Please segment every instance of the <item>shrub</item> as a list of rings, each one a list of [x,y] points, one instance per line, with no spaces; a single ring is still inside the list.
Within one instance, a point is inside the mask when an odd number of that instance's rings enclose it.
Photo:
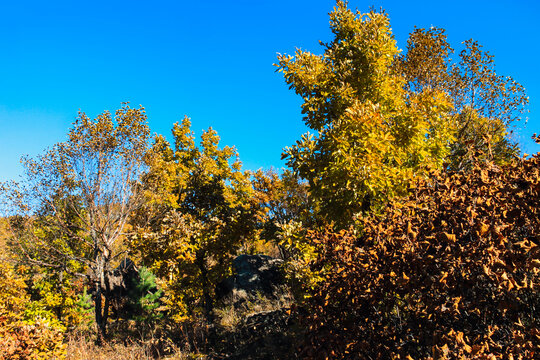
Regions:
[[[32,305],[25,291],[25,284],[22,278],[17,276],[10,264],[0,259],[0,350],[1,348],[0,359],[34,359],[38,360],[53,359],[65,359],[64,328],[56,321],[45,317],[47,313],[39,312]]]
[[[538,291],[540,260],[540,157],[536,154],[532,159],[516,161],[503,169],[493,165],[476,166],[470,173],[461,172],[436,174],[432,182],[418,185],[409,197],[389,205],[383,217],[371,216],[363,220],[363,233],[357,236],[351,231],[309,233],[310,240],[320,248],[319,256],[310,266],[315,271],[321,271],[325,278],[317,287],[309,301],[310,314],[307,318],[310,333],[303,350],[307,358],[432,359],[463,358],[488,359],[532,359],[539,354],[540,332],[540,295]]]

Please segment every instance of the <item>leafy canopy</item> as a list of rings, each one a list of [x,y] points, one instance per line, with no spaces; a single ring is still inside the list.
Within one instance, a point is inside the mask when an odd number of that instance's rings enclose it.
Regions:
[[[53,269],[58,273],[64,272],[87,279],[93,288],[96,319],[101,337],[105,337],[110,293],[109,277],[113,270],[113,263],[121,254],[125,227],[130,216],[142,203],[142,194],[138,180],[146,166],[144,161],[148,150],[150,133],[144,108],[131,108],[125,103],[113,115],[107,111],[92,119],[81,111],[68,134],[68,140],[57,144],[36,158],[25,158],[23,162],[26,171],[23,183],[6,186],[12,213],[16,215],[17,244],[22,254],[33,264]],[[102,304],[102,294],[105,300]]]
[[[212,310],[212,296],[216,283],[230,273],[230,261],[240,247],[251,240],[250,235],[254,232],[256,223],[253,213],[253,191],[248,173],[242,171],[236,150],[230,147],[219,148],[219,136],[211,128],[202,134],[200,147],[196,146],[189,119],[185,118],[181,123],[175,124],[173,129],[174,143],[173,148],[160,136],[155,139],[153,154],[149,160],[150,169],[143,180],[147,187],[147,205],[134,222],[138,229],[132,239],[132,247],[140,256],[143,262],[159,277],[165,281],[164,287],[169,296],[168,303],[180,318],[189,313],[202,310],[209,317]]]
[[[320,217],[341,227],[347,227],[361,214],[375,210],[394,196],[405,194],[413,180],[426,177],[429,171],[447,166],[458,168],[470,168],[471,158],[480,156],[507,162],[516,151],[507,138],[507,127],[517,119],[527,101],[521,86],[510,78],[504,78],[494,74],[492,57],[482,51],[477,43],[468,40],[457,64],[450,64],[449,55],[453,52],[442,29],[416,29],[410,36],[407,54],[402,55],[393,36],[387,13],[371,11],[365,14],[349,10],[345,2],[339,1],[330,15],[330,25],[334,38],[330,43],[321,43],[325,51],[321,56],[297,49],[295,56],[279,55],[277,67],[293,90],[303,98],[302,111],[305,123],[316,133],[306,134],[294,145],[285,149],[283,156],[295,173],[309,182],[311,195],[319,202]]]
[[[298,49],[295,56],[280,56],[278,66],[286,81],[304,100],[302,107],[306,123],[316,134],[306,134],[292,147],[285,149],[284,156],[295,172],[309,181],[311,194],[321,201],[321,216],[344,226],[355,216],[387,198],[405,193],[410,180],[423,175],[431,169],[440,167],[444,158],[448,153],[447,143],[453,139],[452,131],[453,127],[449,114],[452,104],[447,94],[437,89],[428,88],[418,93],[406,92],[404,77],[392,66],[399,52],[392,34],[388,17],[385,13],[370,12],[366,14],[352,13],[343,2],[339,2],[330,16],[330,24],[335,40],[324,45],[324,55],[315,55]]]

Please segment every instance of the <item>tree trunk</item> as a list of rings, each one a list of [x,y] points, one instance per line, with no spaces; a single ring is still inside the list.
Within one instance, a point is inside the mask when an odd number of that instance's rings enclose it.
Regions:
[[[109,297],[107,293],[105,267],[106,258],[100,257],[97,262],[95,289],[96,291],[94,300],[95,310],[95,318],[98,332],[97,335],[97,342],[100,346],[107,340],[107,326],[109,307]],[[103,297],[106,300],[104,305],[102,301]]]
[[[200,256],[197,256],[197,264],[201,273],[201,281],[203,293],[203,308],[205,317],[207,322],[210,323],[213,321],[213,301],[210,292],[209,286],[210,284],[208,278],[208,270],[206,267],[205,262],[204,255]]]
[[[97,344],[102,345],[106,339],[106,320],[103,316],[102,295],[102,290],[101,285],[99,280],[95,283],[96,291],[94,300],[95,312],[95,319],[97,327]]]

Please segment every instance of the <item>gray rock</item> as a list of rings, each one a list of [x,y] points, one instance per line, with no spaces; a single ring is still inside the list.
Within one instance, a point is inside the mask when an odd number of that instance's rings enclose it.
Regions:
[[[295,312],[288,309],[278,309],[280,310],[267,311],[255,314],[246,318],[233,332],[221,334],[221,339],[215,347],[216,353],[211,359],[245,360],[251,359],[254,360],[295,359],[299,358],[297,352],[300,343],[297,339],[302,339],[303,334],[303,330],[299,323]]]
[[[233,275],[217,285],[216,290],[216,297],[218,301],[232,294],[243,296],[244,294],[249,295],[255,295],[258,293],[268,297],[273,297],[277,288],[283,285],[284,279],[281,271],[281,267],[283,260],[264,255],[241,255],[233,260]]]

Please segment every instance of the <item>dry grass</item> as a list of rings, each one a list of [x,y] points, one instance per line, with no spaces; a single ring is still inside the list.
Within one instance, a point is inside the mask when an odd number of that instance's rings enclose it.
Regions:
[[[123,343],[117,342],[110,342],[103,346],[97,346],[92,339],[82,336],[71,336],[67,342],[67,360],[131,360],[154,359],[172,360],[205,359],[203,356],[191,353],[185,353],[178,349],[173,349],[173,355],[161,356],[154,352],[151,341],[143,343],[132,341],[127,341]]]
[[[105,360],[152,359],[145,346],[138,344],[125,345],[121,344],[108,344],[101,347],[94,344],[92,340],[79,337],[81,338],[69,338],[67,345],[67,360]]]

